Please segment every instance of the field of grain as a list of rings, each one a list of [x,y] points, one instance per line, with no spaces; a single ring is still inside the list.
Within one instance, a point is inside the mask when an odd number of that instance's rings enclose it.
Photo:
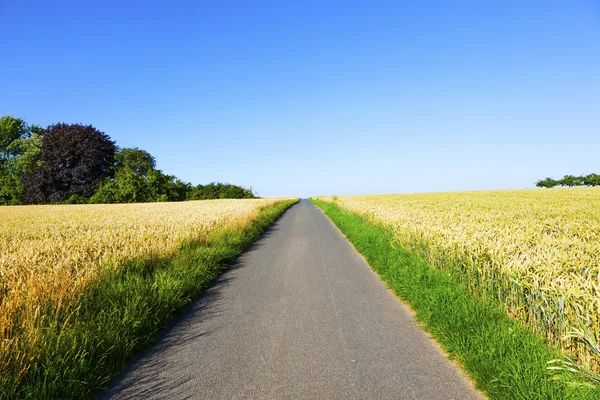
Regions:
[[[333,202],[345,209],[366,217],[374,223],[393,229],[395,244],[426,259],[434,266],[444,272],[455,275],[477,296],[491,298],[503,305],[509,315],[523,322],[530,330],[543,336],[551,346],[565,350],[583,364],[598,370],[598,359],[593,356],[587,344],[563,338],[575,330],[597,344],[600,337],[600,188],[574,188],[568,189],[469,192],[341,197],[319,197],[320,200]]]
[[[281,199],[258,199],[254,200],[224,200],[114,205],[59,205],[0,207],[0,328],[0,372],[18,375],[26,372],[44,349],[43,334],[40,330],[52,325],[52,320],[66,323],[77,308],[80,296],[91,283],[95,282],[107,268],[117,268],[126,262],[155,257],[166,257],[177,250],[183,242],[204,240],[219,232],[234,232],[244,229],[256,219],[261,208],[271,207]]]

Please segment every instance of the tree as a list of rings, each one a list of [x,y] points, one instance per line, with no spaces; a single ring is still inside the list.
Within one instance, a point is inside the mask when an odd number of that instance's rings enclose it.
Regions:
[[[116,146],[109,136],[90,125],[70,124],[59,123],[48,127],[42,131],[42,149],[40,159],[40,167],[33,172],[25,173],[22,178],[24,189],[24,200],[28,203],[62,202],[74,195],[89,198],[95,191],[103,180],[112,175]]]
[[[138,148],[123,148],[116,155],[114,179],[106,179],[89,201],[96,203],[122,203],[168,201],[177,201],[186,199],[187,192],[191,189],[190,185],[181,181],[174,176],[164,174],[155,168],[155,158],[149,153]]]
[[[236,198],[240,199],[243,198],[255,198],[255,197],[251,190],[238,186],[229,184],[225,184],[217,182],[213,182],[206,185],[198,185],[191,190],[188,195],[188,199],[193,200],[219,199]]]
[[[536,182],[536,186],[539,187],[551,188],[559,185],[571,187],[576,186],[600,186],[600,175],[595,173],[580,176],[566,175],[560,180],[555,180],[551,178],[547,178]]]
[[[156,186],[156,194],[163,200],[155,200],[158,201],[183,201],[187,199],[188,192],[192,190],[191,184],[182,181],[175,176],[163,174],[159,169],[158,172],[161,175],[156,181],[161,183]]]
[[[15,141],[12,146],[16,152],[17,155],[14,159],[13,166],[20,174],[33,172],[42,165],[40,160],[43,138],[42,134],[35,131],[36,126],[32,126],[33,129],[29,137],[21,138]]]
[[[20,118],[6,115],[0,118],[0,204],[21,204],[22,188],[20,180],[23,173],[32,171],[38,164],[41,145],[41,137],[38,126],[29,126]]]
[[[582,177],[579,177],[571,175],[565,175],[559,182],[561,185],[570,187],[577,186],[581,186],[582,184]]]
[[[17,140],[27,136],[29,130],[27,125],[23,119],[14,117],[9,115],[0,116],[0,162],[4,162],[10,159],[16,155],[11,145]]]
[[[115,156],[114,173],[114,178],[109,178],[104,181],[98,190],[92,197],[90,201],[96,203],[121,203],[144,202],[152,201],[152,194],[147,181],[147,177],[150,172],[154,170],[155,164],[155,159],[151,154],[143,150],[136,148],[123,148],[118,151]]]
[[[537,181],[536,184],[537,187],[551,188],[556,186],[559,185],[559,182],[549,177],[545,178],[547,179]]]
[[[582,180],[584,185],[591,186],[600,186],[600,175],[595,173],[592,173],[585,176],[584,176]]]
[[[154,157],[149,153],[136,147],[137,148],[124,148],[118,151],[115,157],[116,162],[115,166],[117,170],[122,169],[127,169],[137,176],[144,177],[152,170],[156,168],[156,162]]]

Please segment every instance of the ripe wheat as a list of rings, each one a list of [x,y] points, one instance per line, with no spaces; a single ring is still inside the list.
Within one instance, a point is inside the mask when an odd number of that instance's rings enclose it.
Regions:
[[[117,268],[125,262],[152,257],[166,257],[176,251],[184,241],[202,241],[219,232],[241,230],[256,220],[261,208],[274,205],[280,199],[258,199],[253,200],[226,200],[114,205],[60,205],[0,207],[0,375],[10,370],[17,381],[36,361],[44,347],[42,330],[54,321],[66,321],[77,308],[79,298],[86,288],[97,279],[105,268]]]

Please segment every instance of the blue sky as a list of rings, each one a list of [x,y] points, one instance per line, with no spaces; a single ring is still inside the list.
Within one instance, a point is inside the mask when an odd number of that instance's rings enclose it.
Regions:
[[[221,181],[251,186],[261,195],[338,195],[532,187],[536,179],[600,171],[600,3],[594,0],[412,1],[226,1],[16,1],[0,0],[0,42],[3,56],[0,65],[0,114],[11,114],[44,126],[58,122],[91,124],[110,135],[122,147],[140,147],[155,155],[160,169],[195,184]]]

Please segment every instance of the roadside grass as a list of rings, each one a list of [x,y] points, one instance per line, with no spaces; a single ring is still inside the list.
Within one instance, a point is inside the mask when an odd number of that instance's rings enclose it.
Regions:
[[[245,229],[234,232],[224,232],[211,236],[200,242],[186,242],[172,255],[162,258],[139,259],[105,271],[97,282],[83,293],[79,306],[72,315],[52,321],[53,309],[48,309],[44,316],[49,321],[42,332],[48,345],[35,364],[21,377],[19,385],[15,384],[15,376],[0,376],[0,399],[28,398],[37,399],[55,399],[90,398],[94,391],[106,387],[133,354],[143,349],[155,340],[158,331],[165,326],[191,302],[286,210],[299,200],[279,202],[272,207],[260,209],[258,218]]]
[[[403,249],[391,246],[392,232],[334,204],[310,198],[311,202],[320,207],[331,220],[366,259],[369,264],[399,297],[406,301],[416,313],[416,317],[449,354],[454,359],[471,375],[479,389],[492,399],[600,399],[600,393],[589,388],[569,385],[564,382],[578,380],[575,376],[563,371],[556,371],[551,375],[547,369],[549,361],[560,358],[559,353],[547,347],[541,339],[530,333],[518,322],[509,318],[498,304],[474,298],[456,276],[441,273],[423,260]]]

